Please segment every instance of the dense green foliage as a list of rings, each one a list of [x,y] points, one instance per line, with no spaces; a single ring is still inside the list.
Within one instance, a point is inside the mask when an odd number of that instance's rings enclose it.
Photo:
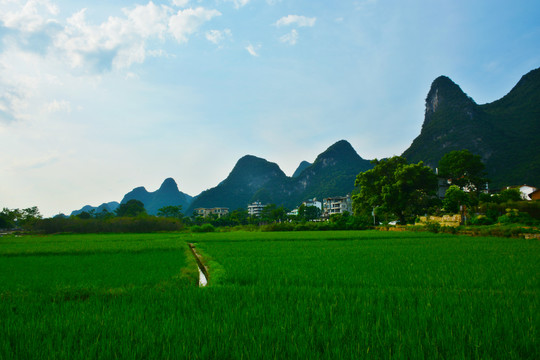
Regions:
[[[355,359],[362,358],[478,358],[535,359],[538,354],[538,293],[540,286],[537,271],[538,240],[459,237],[441,234],[369,232],[214,233],[175,235],[84,235],[0,238],[0,359],[41,358],[87,359],[98,358],[176,358],[180,359],[265,358]],[[186,241],[195,243],[210,269],[210,287],[203,289],[194,287],[195,261],[186,255]]]
[[[461,205],[468,206],[470,203],[470,199],[468,195],[456,185],[451,185],[447,190],[444,198],[442,202],[444,210],[449,213],[459,213]]]
[[[455,150],[444,155],[439,162],[438,168],[439,170],[439,176],[448,180],[454,185],[472,192],[479,192],[486,189],[486,184],[488,180],[485,176],[485,167],[479,155],[475,155],[467,150]]]
[[[161,217],[165,217],[181,219],[183,218],[182,207],[181,205],[176,206],[170,205],[159,209],[157,215]]]
[[[133,199],[121,204],[116,211],[116,215],[120,217],[135,217],[141,215],[145,215],[146,211],[143,203],[138,200]]]
[[[376,166],[372,169],[358,174],[355,184],[359,189],[357,193],[353,195],[353,210],[356,215],[378,211],[379,215],[390,215],[398,218],[402,224],[412,221],[419,214],[425,213],[432,203],[437,187],[437,179],[432,170],[421,162],[417,164],[408,164],[404,157],[395,156],[391,158],[371,161]]]
[[[25,227],[31,226],[42,218],[38,208],[35,206],[30,208],[20,209],[13,209],[3,208],[0,214],[0,229],[9,229]]]
[[[169,218],[150,216],[124,217],[117,217],[95,218],[82,219],[77,216],[73,216],[69,218],[59,217],[44,219],[35,222],[29,229],[35,232],[48,234],[61,233],[135,233],[167,231],[178,231],[184,229],[184,224],[182,220],[175,218]]]

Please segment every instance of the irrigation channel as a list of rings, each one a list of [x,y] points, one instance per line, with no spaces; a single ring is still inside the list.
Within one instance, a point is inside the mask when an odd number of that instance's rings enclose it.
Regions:
[[[199,287],[205,287],[208,283],[209,276],[208,269],[203,263],[201,258],[199,254],[196,251],[195,247],[193,243],[189,243],[189,246],[197,262],[199,273]]]

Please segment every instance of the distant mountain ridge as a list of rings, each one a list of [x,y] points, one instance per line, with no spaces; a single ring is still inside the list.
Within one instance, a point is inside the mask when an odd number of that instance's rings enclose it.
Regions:
[[[491,180],[490,189],[509,185],[524,184],[539,186],[540,176],[540,74],[540,68],[527,73],[506,96],[489,104],[479,105],[448,77],[441,76],[434,80],[426,98],[424,120],[420,134],[402,154],[410,162],[422,161],[433,168],[437,167],[439,159],[449,151],[466,149],[481,156]],[[135,199],[142,201],[149,214],[156,214],[159,208],[169,205],[182,205],[184,213],[189,216],[196,207],[227,207],[231,209],[244,208],[254,200],[293,208],[306,199],[345,195],[353,190],[356,175],[373,167],[369,160],[362,159],[347,141],[341,139],[317,157],[313,163],[303,161],[290,178],[276,164],[252,155],[240,158],[226,179],[195,197],[182,193],[172,178],[167,178],[156,192],[149,192],[143,187],[135,188],[124,196],[122,203]],[[112,212],[119,204],[113,201],[95,208],[88,205],[72,213],[73,216],[83,211],[107,209]]]
[[[159,189],[154,192],[149,192],[143,187],[137,187],[125,195],[121,201],[122,204],[132,199],[142,201],[148,214],[154,215],[158,214],[158,210],[166,206],[182,206],[184,211],[189,207],[192,201],[193,197],[178,190],[178,186],[174,179],[168,177],[162,184]]]
[[[518,184],[526,184],[540,185],[540,139],[538,135],[540,131],[540,69],[536,69],[523,76],[513,89],[504,97],[494,102],[482,105],[477,104],[462,91],[460,87],[447,77],[441,76],[434,81],[426,99],[426,107],[424,121],[420,134],[403,154],[410,162],[423,161],[435,169],[442,156],[450,151],[467,149],[473,153],[481,156],[491,181],[490,188],[499,188],[503,186]]]
[[[203,192],[194,199],[187,214],[199,207],[227,207],[231,209],[246,208],[248,204],[254,201],[260,201],[264,203],[272,203],[290,208],[297,206],[304,200],[315,197],[319,198],[346,195],[354,189],[354,181],[357,174],[372,167],[370,162],[361,158],[347,141],[341,140],[330,147],[324,152],[318,156],[314,163],[305,167],[299,174],[295,172],[296,176],[287,177],[277,164],[249,155],[244,157],[239,160],[227,178],[217,186]]]
[[[98,206],[99,207],[94,207],[90,205],[87,205],[82,208],[81,209],[72,211],[71,215],[73,216],[78,215],[83,212],[88,212],[89,214],[92,210],[93,211],[97,214],[98,214],[105,210],[106,211],[112,213],[118,208],[119,204],[119,203],[115,201],[111,201],[113,202],[104,203]]]

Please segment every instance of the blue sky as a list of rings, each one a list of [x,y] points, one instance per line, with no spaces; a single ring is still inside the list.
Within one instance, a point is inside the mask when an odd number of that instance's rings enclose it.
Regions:
[[[536,1],[478,1],[362,0],[355,1],[235,0],[92,0],[0,0],[0,207],[21,208],[37,205],[46,216],[119,199],[136,186],[143,186],[154,192],[165,178],[174,177],[181,190],[193,196],[223,181],[239,158],[249,153],[277,163],[290,176],[302,160],[313,161],[318,154],[340,139],[347,139],[363,158],[370,159],[401,154],[419,133],[423,120],[425,98],[432,82],[439,74],[448,76],[479,104],[491,102],[505,95],[525,73],[540,66],[540,3]]]

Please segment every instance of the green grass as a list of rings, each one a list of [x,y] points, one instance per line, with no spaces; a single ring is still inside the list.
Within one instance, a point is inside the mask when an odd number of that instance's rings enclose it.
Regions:
[[[286,358],[331,359],[342,358],[505,358],[538,358],[538,295],[539,243],[535,240],[479,238],[427,233],[345,232],[238,233],[123,235],[71,235],[40,237],[0,238],[0,358],[183,358],[189,359]],[[194,284],[194,261],[187,251],[186,242],[194,242],[210,268],[210,287],[198,289]]]

